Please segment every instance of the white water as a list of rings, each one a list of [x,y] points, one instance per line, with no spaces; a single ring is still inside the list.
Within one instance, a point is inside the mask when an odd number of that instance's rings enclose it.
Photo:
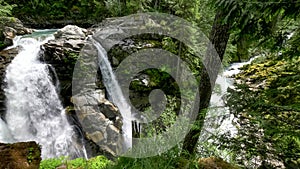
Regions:
[[[112,68],[108,59],[106,50],[96,41],[94,40],[93,44],[94,44],[98,51],[98,63],[101,70],[101,71],[103,82],[105,86],[111,100],[118,108],[123,118],[123,125],[122,127],[124,143],[123,151],[125,151],[132,147],[132,121],[131,108],[128,104],[125,98],[113,72]]]
[[[202,142],[208,141],[209,142],[219,142],[215,138],[211,138],[211,136],[219,136],[229,132],[229,137],[233,137],[238,133],[237,129],[235,125],[237,119],[235,119],[233,114],[230,113],[229,109],[225,106],[224,97],[227,93],[227,89],[233,86],[234,80],[232,76],[240,73],[240,69],[245,65],[249,64],[254,60],[261,56],[257,56],[252,58],[248,62],[235,63],[231,64],[223,73],[219,74],[217,78],[216,83],[210,102],[210,107],[205,119],[204,126],[199,141]],[[219,151],[220,155],[223,159],[228,160],[226,156],[227,156],[226,152]],[[217,151],[219,150],[214,150]]]
[[[54,86],[50,75],[49,74],[49,65],[40,62],[38,58],[40,50],[40,45],[54,38],[53,35],[46,37],[40,37],[32,38],[28,37],[24,38],[18,38],[16,43],[23,48],[6,69],[6,75],[5,80],[7,84],[7,88],[5,89],[7,111],[5,117],[6,123],[1,120],[0,123],[0,142],[7,142],[36,141],[42,146],[42,158],[50,158],[62,156],[76,157],[83,156],[85,151],[83,146],[76,142],[76,135],[71,125],[69,124],[64,110],[59,99],[56,86]]]
[[[0,132],[1,130],[0,135],[0,142],[2,142],[11,143],[15,141],[12,136],[8,128],[6,123],[0,118]]]

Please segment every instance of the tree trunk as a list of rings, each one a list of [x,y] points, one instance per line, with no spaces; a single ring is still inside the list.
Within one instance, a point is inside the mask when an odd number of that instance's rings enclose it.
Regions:
[[[199,108],[199,112],[196,118],[196,120],[193,126],[186,136],[183,143],[183,147],[182,156],[186,156],[194,154],[200,134],[203,126],[206,113],[206,109],[208,108],[212,92],[213,87],[219,71],[221,65],[216,63],[211,57],[207,57],[208,60],[203,61],[208,63],[208,66],[212,66],[214,71],[209,77],[206,68],[203,68],[200,77],[201,79],[199,87],[200,101]],[[213,46],[208,45],[207,55],[211,56],[212,55],[216,55],[212,49],[214,47],[221,61],[222,61],[230,34],[229,33],[230,25],[222,22],[226,15],[226,12],[222,11],[218,11],[215,17],[211,33],[209,38]],[[212,80],[213,84],[210,84]]]
[[[248,41],[251,38],[247,37],[249,36],[247,33],[241,32],[241,37],[238,38],[237,43],[237,55],[239,60],[238,60],[239,62],[244,61],[249,59],[249,51],[248,53],[249,45],[250,45]]]

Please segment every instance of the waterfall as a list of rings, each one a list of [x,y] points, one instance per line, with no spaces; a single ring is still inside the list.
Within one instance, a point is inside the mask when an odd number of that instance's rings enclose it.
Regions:
[[[124,134],[123,133],[124,145],[123,150],[127,151],[127,149],[132,147],[132,121],[131,108],[128,104],[125,98],[113,72],[112,68],[108,59],[106,50],[100,45],[97,41],[93,40],[93,44],[94,44],[98,51],[98,62],[101,72],[103,80],[103,82],[109,95],[110,99],[118,108],[123,118],[123,123],[122,130]]]
[[[9,65],[6,70],[5,82],[7,87],[4,89],[6,97],[6,105],[7,111],[5,117],[6,122],[0,121],[1,132],[0,141],[7,142],[35,141],[41,145],[42,149],[42,158],[50,158],[62,156],[68,156],[72,158],[84,155],[84,150],[80,143],[76,139],[76,135],[72,127],[68,121],[64,110],[57,93],[57,87],[53,85],[53,80],[50,75],[49,67],[50,66],[39,61],[40,45],[55,37],[52,35],[45,36],[32,38],[33,37],[27,37],[19,38],[18,45],[22,47],[19,53]]]

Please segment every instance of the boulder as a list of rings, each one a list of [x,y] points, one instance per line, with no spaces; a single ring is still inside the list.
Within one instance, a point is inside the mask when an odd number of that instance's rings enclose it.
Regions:
[[[86,38],[87,30],[74,25],[68,25],[63,28],[58,30],[54,35],[56,39],[68,39],[66,40],[72,39],[76,39],[74,40],[79,39],[84,40]]]
[[[202,158],[198,160],[199,165],[199,169],[238,169],[238,167],[231,164],[227,162],[220,158],[214,157],[209,157],[207,158]]]
[[[3,43],[5,46],[9,46],[13,45],[13,39],[15,38],[17,31],[13,28],[9,27],[5,27],[3,33],[5,38],[3,42]]]
[[[33,142],[21,142],[12,144],[8,144],[0,143],[0,168],[3,169],[38,169],[40,164],[41,158],[41,150],[40,146],[36,143],[32,141]]]
[[[24,26],[22,22],[18,19],[13,17],[0,17],[0,29],[3,29],[5,27],[10,27],[16,30],[16,34],[18,35],[22,35],[29,34],[33,32],[33,30]]]
[[[0,17],[0,51],[8,46],[14,45],[13,44],[13,39],[16,35],[20,35],[29,34],[33,32],[33,30],[25,27],[24,26],[23,24],[19,19],[11,17]]]

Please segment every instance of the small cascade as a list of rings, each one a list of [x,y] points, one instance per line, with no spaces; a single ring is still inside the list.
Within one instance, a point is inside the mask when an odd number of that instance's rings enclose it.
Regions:
[[[261,56],[256,56],[247,61],[248,62],[234,63],[232,64],[223,72],[219,74],[216,80],[215,87],[211,97],[210,104],[210,108],[206,116],[204,126],[202,131],[201,136],[199,141],[202,142],[206,141],[211,142],[217,142],[217,140],[209,138],[212,136],[219,136],[228,132],[230,137],[234,137],[238,132],[235,126],[236,120],[233,114],[231,114],[229,108],[225,106],[224,97],[227,93],[228,88],[232,87],[234,80],[231,76],[238,74],[241,70],[239,69],[245,65],[250,64],[254,60]]]
[[[46,36],[30,37],[23,37],[18,39],[16,43],[21,46],[21,50],[8,67],[7,66],[5,81],[8,86],[4,89],[6,97],[6,105],[7,111],[5,117],[5,122],[1,120],[0,125],[1,130],[0,139],[1,142],[37,141],[42,147],[42,158],[50,158],[62,156],[67,156],[71,158],[85,156],[85,152],[84,148],[78,140],[77,136],[68,121],[64,110],[57,93],[57,87],[53,84],[58,84],[58,82],[54,82],[50,75],[49,65],[43,63],[39,61],[40,45],[55,37],[51,34]]]
[[[123,133],[124,145],[123,150],[126,151],[127,149],[132,147],[132,121],[131,108],[128,104],[117,81],[112,69],[111,65],[108,59],[106,50],[96,41],[94,39],[93,43],[97,49],[98,51],[98,63],[101,70],[104,85],[105,85],[107,92],[109,95],[110,100],[118,107],[123,118],[123,123],[122,130],[124,134]]]

